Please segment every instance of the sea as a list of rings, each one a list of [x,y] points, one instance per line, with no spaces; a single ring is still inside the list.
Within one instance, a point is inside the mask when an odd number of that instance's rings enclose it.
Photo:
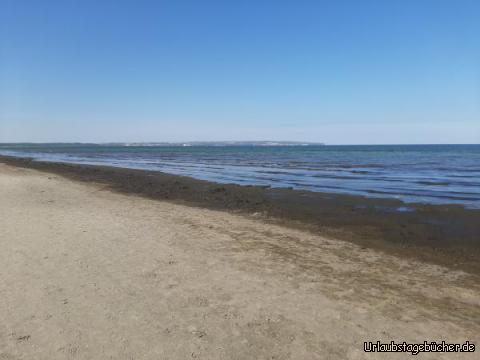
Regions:
[[[289,188],[320,192],[347,194],[398,199],[408,203],[445,204],[458,204],[468,208],[480,208],[480,145],[391,145],[351,146],[305,145],[301,146],[217,145],[188,146],[112,144],[0,144],[0,155],[31,157],[37,160],[81,164],[104,165],[126,168],[153,170],[222,183],[233,183],[243,185],[259,185],[280,188]]]

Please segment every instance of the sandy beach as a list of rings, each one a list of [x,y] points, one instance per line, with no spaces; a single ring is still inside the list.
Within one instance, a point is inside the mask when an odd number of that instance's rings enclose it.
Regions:
[[[384,359],[386,354],[365,353],[362,348],[365,341],[422,343],[426,341],[445,341],[451,343],[480,342],[480,282],[478,274],[386,253],[377,249],[262,220],[255,212],[248,216],[115,192],[101,183],[73,181],[57,174],[0,164],[0,263],[0,359],[350,359]],[[474,354],[446,354],[427,353],[418,355],[425,359],[452,358],[474,358]],[[397,353],[398,358],[411,355]]]

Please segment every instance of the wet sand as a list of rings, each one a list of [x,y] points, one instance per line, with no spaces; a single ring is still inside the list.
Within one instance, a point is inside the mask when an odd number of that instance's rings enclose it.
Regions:
[[[349,359],[384,359],[386,354],[363,353],[363,341],[406,342],[440,341],[480,343],[480,279],[477,275],[404,257],[389,255],[382,251],[297,228],[264,221],[261,217],[183,205],[176,201],[159,201],[131,194],[145,194],[141,190],[125,193],[111,190],[131,182],[130,189],[136,189],[135,175],[148,178],[149,174],[101,168],[55,165],[47,172],[0,164],[0,264],[0,359]],[[189,185],[176,177],[158,175],[151,182],[173,182],[157,196],[179,200],[171,189]],[[418,355],[426,359],[474,358],[474,354],[426,354]],[[204,194],[230,193],[231,189],[212,192],[211,184],[205,184]],[[263,191],[256,188],[251,190],[261,202]],[[72,181],[53,172],[88,181]],[[232,209],[239,209],[233,194],[231,199]]]
[[[40,170],[64,176],[79,181],[99,183],[107,189],[122,193],[140,195],[151,199],[162,200],[204,208],[239,213],[265,221],[349,241],[366,247],[380,250],[389,253],[466,271],[480,275],[480,210],[465,209],[455,205],[438,205],[406,204],[398,200],[369,198],[365,197],[282,189],[273,189],[256,186],[242,186],[230,184],[221,184],[158,172],[107,167],[32,161],[24,158],[0,157],[0,161],[12,165]],[[406,208],[410,211],[398,211]]]

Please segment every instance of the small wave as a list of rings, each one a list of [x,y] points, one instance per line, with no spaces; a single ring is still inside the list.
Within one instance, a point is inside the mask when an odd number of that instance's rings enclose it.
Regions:
[[[368,174],[372,173],[370,171],[362,170],[352,170],[351,173],[358,174]]]
[[[444,194],[434,194],[426,192],[425,193],[419,192],[412,192],[408,191],[400,192],[391,192],[387,191],[377,190],[368,189],[363,191],[373,194],[378,194],[400,196],[406,196],[425,197],[441,199],[457,200],[472,201],[480,201],[480,198],[474,197],[463,196]]]
[[[444,181],[446,182],[438,181],[416,181],[417,184],[425,185],[442,186],[446,186],[450,185],[450,182]]]

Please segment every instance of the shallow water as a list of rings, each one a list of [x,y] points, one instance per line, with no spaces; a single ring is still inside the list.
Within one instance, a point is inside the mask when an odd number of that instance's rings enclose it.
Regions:
[[[274,187],[289,187],[314,191],[352,194],[379,197],[397,198],[406,202],[416,202],[436,204],[459,204],[472,208],[480,208],[480,145],[407,145],[365,146],[195,146],[188,147],[176,146],[137,146],[69,144],[0,144],[0,155],[31,156],[37,160],[106,165],[130,168],[155,170],[223,183],[266,185]]]

